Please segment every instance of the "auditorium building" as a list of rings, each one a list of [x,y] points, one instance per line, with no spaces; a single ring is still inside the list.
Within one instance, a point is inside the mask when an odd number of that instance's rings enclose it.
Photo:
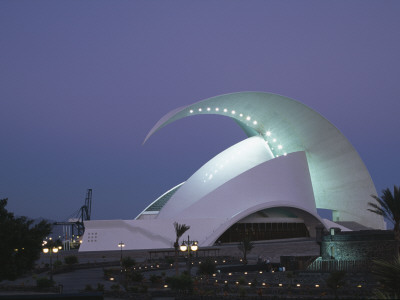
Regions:
[[[175,240],[174,222],[190,225],[188,234],[199,242],[199,247],[208,247],[218,243],[238,243],[245,235],[254,241],[286,239],[303,237],[316,238],[317,228],[339,228],[343,231],[349,231],[353,228],[385,229],[385,223],[382,217],[367,210],[371,194],[377,194],[368,171],[357,152],[343,134],[321,115],[300,102],[275,94],[259,92],[238,92],[214,97],[173,110],[160,119],[147,135],[145,141],[165,126],[182,118],[197,115],[212,114],[230,118],[246,133],[247,138],[217,154],[196,171],[185,182],[177,184],[147,206],[134,220],[93,220],[85,222],[85,230],[80,251],[118,250],[118,243],[123,242],[126,249],[159,249],[172,248]],[[332,211],[332,220],[322,219],[318,213],[318,208]]]

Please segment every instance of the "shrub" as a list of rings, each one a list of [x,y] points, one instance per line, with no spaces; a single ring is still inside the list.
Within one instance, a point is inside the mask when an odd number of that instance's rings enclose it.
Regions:
[[[148,289],[148,286],[146,285],[141,285],[139,291],[141,293],[147,293]]]
[[[117,292],[120,291],[120,285],[118,284],[112,284],[114,285],[110,285],[112,286],[110,287],[113,292]]]
[[[93,291],[93,289],[91,285],[90,284],[86,284],[84,290],[85,291]]]
[[[141,272],[132,272],[131,275],[131,280],[135,282],[141,282],[143,279],[144,278]]]
[[[241,285],[245,285],[246,283],[246,281],[244,277],[240,277],[238,280],[239,284]]]
[[[154,275],[151,275],[149,279],[150,279],[150,282],[154,284],[157,283],[161,283],[162,281],[162,277],[158,275],[152,274]]]
[[[108,279],[113,276],[111,275],[113,274],[111,269],[103,269],[103,275],[105,279]]]
[[[58,260],[56,260],[53,264],[54,268],[56,268],[56,269],[62,265],[62,261]]]
[[[128,291],[134,293],[138,293],[139,291],[139,287],[137,286],[133,286],[129,287]]]
[[[103,292],[104,290],[104,284],[98,283],[97,285],[97,289],[96,290],[100,292]]]
[[[78,263],[78,259],[77,256],[73,255],[69,255],[71,256],[66,256],[64,259],[65,264],[70,265],[76,264]]]
[[[239,292],[239,296],[244,298],[246,295],[246,290],[242,287],[240,287],[238,291]]]
[[[187,291],[191,293],[193,290],[193,281],[190,275],[182,274],[179,276],[167,277],[166,279],[166,283],[168,284],[171,289],[179,291]]]
[[[135,260],[130,257],[124,257],[122,260],[122,265],[124,269],[128,269],[132,268],[136,264]]]
[[[258,283],[257,278],[254,278],[251,283],[252,286],[255,287],[256,287]]]
[[[214,261],[209,258],[207,258],[203,263],[199,265],[198,274],[205,275],[210,275],[215,273],[216,271],[216,265]]]
[[[54,284],[54,282],[46,277],[41,277],[36,280],[36,286],[39,288],[45,288],[52,287]]]

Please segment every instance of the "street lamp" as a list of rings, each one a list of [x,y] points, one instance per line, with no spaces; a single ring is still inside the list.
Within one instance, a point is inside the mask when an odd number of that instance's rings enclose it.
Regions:
[[[191,241],[189,235],[187,241],[183,241],[181,246],[180,247],[180,251],[185,252],[187,251],[188,253],[188,270],[190,276],[191,274],[191,258],[190,260],[191,251],[194,252],[198,250],[198,242],[196,241]]]
[[[43,248],[43,253],[45,254],[50,253],[50,280],[53,281],[53,268],[52,257],[52,253],[58,253],[58,250],[60,250],[56,247],[52,247],[54,248]]]
[[[124,246],[125,248],[125,244],[121,241],[118,245],[118,246],[121,250],[120,255],[120,260],[121,274],[123,269],[122,260],[122,251]]]

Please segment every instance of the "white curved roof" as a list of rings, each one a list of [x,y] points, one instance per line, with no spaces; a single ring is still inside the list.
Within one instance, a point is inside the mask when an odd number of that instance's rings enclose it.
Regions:
[[[172,111],[163,117],[153,128],[146,137],[145,141],[154,133],[171,122],[188,116],[206,114],[217,114],[234,119],[245,132],[250,136],[260,135],[267,141],[272,152],[275,157],[298,151],[305,151],[307,158],[317,208],[330,209],[334,211],[335,221],[354,221],[368,227],[384,229],[383,218],[366,210],[371,193],[376,194],[375,188],[367,169],[355,149],[340,131],[321,115],[299,102],[289,98],[274,94],[258,92],[242,92],[214,97]]]
[[[184,210],[196,203],[215,190],[223,185],[230,180],[240,175],[244,172],[274,157],[262,138],[258,137],[252,137],[238,143],[222,152],[209,161],[204,165],[190,177],[164,206],[160,212],[158,218],[172,218],[178,215]],[[229,205],[229,203],[223,203],[222,199],[219,199],[219,205]],[[195,217],[195,215],[188,215],[188,217]]]
[[[265,160],[229,179],[208,193],[197,198],[195,194],[195,201],[175,212],[171,211],[154,219],[119,220],[103,221],[85,221],[86,228],[80,251],[114,250],[120,241],[124,241],[127,249],[143,249],[166,248],[172,247],[175,236],[173,221],[191,226],[187,234],[199,241],[199,247],[212,246],[225,231],[235,223],[252,214],[269,208],[282,207],[290,210],[310,228],[310,236],[316,235],[312,228],[323,223],[316,211],[311,182],[307,165],[307,160],[304,152],[296,152],[274,159]],[[174,197],[186,184],[195,185],[195,181],[188,180],[171,198],[161,211],[174,201]],[[245,142],[251,142],[262,138],[248,138]],[[243,142],[235,145],[239,148],[243,146]],[[220,154],[231,153],[228,149]],[[268,222],[269,218],[265,218],[263,222]],[[261,147],[266,147],[261,144],[257,145]]]
[[[191,226],[187,234],[199,241],[199,246],[211,246],[227,230],[238,221],[251,222],[259,219],[261,215],[264,223],[275,222],[278,216],[272,210],[283,210],[292,216],[285,221],[298,220],[306,225],[311,237],[315,236],[315,229],[320,226],[328,227],[335,223],[324,222],[317,214],[317,207],[334,210],[334,221],[352,221],[371,228],[384,228],[383,218],[366,210],[370,195],[375,193],[375,188],[367,170],[356,151],[345,137],[332,124],[317,113],[299,102],[282,96],[266,93],[246,92],[219,96],[177,109],[163,117],[149,133],[146,140],[155,132],[167,124],[184,117],[199,114],[217,114],[233,118],[250,137],[236,144],[217,155],[198,170],[184,183],[168,191],[147,207],[135,220],[89,221],[85,222],[86,229],[80,251],[115,250],[119,241],[124,241],[127,249],[171,248],[175,239],[174,222],[182,223]]]

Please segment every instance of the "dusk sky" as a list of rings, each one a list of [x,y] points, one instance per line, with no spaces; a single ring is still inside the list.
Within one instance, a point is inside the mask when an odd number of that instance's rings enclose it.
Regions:
[[[345,135],[357,150],[369,170],[378,192],[385,188],[400,184],[400,136],[400,1],[170,1],[26,1],[0,0],[0,198],[9,198],[8,209],[18,215],[64,220],[84,204],[86,189],[93,188],[92,219],[131,219],[165,191],[184,181],[207,161],[226,148],[247,137],[231,119],[218,116],[194,116],[171,124],[157,132],[142,146],[144,138],[158,120],[173,109],[221,94],[243,91],[261,91],[279,94],[298,100],[323,115]]]

